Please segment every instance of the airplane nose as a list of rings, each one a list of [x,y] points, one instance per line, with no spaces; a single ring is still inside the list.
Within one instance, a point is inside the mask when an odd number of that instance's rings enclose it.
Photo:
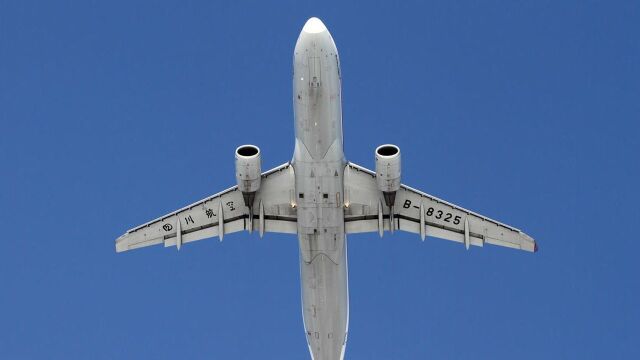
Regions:
[[[311,17],[305,24],[302,30],[304,32],[314,34],[323,32],[327,30],[326,26],[325,26],[321,20],[315,17]]]

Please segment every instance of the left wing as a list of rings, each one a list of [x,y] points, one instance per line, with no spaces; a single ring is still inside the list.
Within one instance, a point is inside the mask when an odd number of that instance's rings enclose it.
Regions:
[[[261,174],[261,186],[255,195],[253,214],[245,204],[242,192],[235,186],[144,224],[131,229],[116,240],[116,251],[121,252],[147,246],[161,244],[165,246],[177,246],[179,249],[182,244],[215,236],[219,236],[221,241],[225,234],[246,230],[256,229],[261,235],[265,232],[297,233],[297,219],[295,209],[290,206],[294,190],[295,181],[292,167],[287,163]]]
[[[381,191],[377,188],[376,173],[350,162],[345,169],[345,233],[378,232],[382,235],[384,230],[399,230],[420,234],[422,239],[428,236],[464,243],[467,248],[471,245],[482,246],[486,243],[534,252],[538,249],[534,239],[517,229],[473,212],[402,184],[400,190],[397,192],[392,214],[385,204]]]

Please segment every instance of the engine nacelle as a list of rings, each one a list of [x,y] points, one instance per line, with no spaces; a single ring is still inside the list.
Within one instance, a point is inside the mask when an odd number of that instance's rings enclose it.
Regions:
[[[260,150],[257,146],[251,145],[242,145],[236,149],[235,154],[236,176],[238,188],[243,194],[245,205],[250,207],[252,206],[256,191],[260,188],[261,176],[261,155]]]
[[[401,181],[401,161],[400,150],[398,146],[391,144],[385,144],[376,148],[375,153],[375,164],[377,184],[380,191],[382,191],[384,195],[386,205],[390,207],[394,206],[396,192],[400,189]]]

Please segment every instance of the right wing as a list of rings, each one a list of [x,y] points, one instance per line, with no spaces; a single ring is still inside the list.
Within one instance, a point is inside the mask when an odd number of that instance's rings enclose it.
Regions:
[[[264,232],[297,233],[297,221],[296,210],[291,205],[295,183],[293,169],[290,164],[286,163],[262,174],[261,185],[255,196],[253,214],[253,221],[249,220],[251,216],[249,209],[244,203],[242,192],[235,186],[156,219],[131,229],[116,240],[116,251],[121,252],[147,246],[161,244],[165,246],[180,246],[186,243],[211,237],[218,236],[222,239],[225,234],[246,230],[251,231],[255,229],[260,232],[261,237]]]
[[[376,173],[353,163],[349,163],[345,169],[345,203],[349,205],[345,210],[345,229],[346,233],[379,232],[382,237],[383,230],[398,230],[420,234],[423,240],[425,236],[429,236],[464,243],[467,248],[471,245],[482,246],[486,243],[534,252],[538,249],[532,238],[520,230],[491,219],[402,184],[400,189],[396,194],[393,216],[390,216],[390,210],[385,204],[383,196],[376,183]]]

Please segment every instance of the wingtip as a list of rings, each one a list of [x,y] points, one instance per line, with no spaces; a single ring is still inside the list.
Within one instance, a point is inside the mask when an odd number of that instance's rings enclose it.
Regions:
[[[524,232],[520,232],[521,236],[521,249],[530,252],[536,253],[538,250],[538,245],[536,241],[530,236]]]
[[[126,242],[125,240],[124,242],[124,236],[125,238],[126,234],[124,234],[115,240],[115,247],[116,253],[124,252],[124,251],[128,250],[128,248]]]

